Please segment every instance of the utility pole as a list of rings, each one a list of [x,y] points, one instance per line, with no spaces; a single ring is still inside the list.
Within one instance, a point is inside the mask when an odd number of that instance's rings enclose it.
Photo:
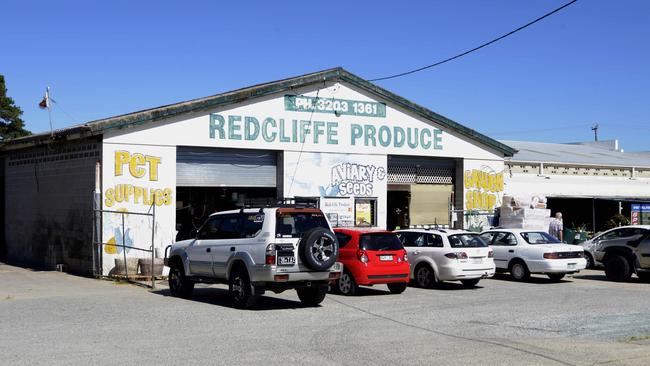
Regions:
[[[600,125],[596,124],[591,127],[592,132],[593,130],[594,132],[594,138],[595,140],[593,141],[598,141],[598,130],[599,126]]]

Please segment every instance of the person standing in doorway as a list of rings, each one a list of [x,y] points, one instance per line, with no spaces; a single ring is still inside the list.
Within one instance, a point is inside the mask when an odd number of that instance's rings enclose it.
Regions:
[[[561,212],[557,212],[554,218],[552,218],[549,227],[549,233],[561,241],[563,241],[563,225],[562,214]]]

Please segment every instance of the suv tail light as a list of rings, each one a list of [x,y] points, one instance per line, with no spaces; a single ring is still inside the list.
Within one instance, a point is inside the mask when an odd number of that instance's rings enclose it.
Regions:
[[[269,244],[266,249],[265,264],[269,265],[273,265],[276,264],[275,245],[273,244]]]
[[[363,250],[358,250],[357,252],[357,256],[359,260],[363,263],[368,263],[369,259],[366,252]]]
[[[493,251],[491,250],[489,250],[488,254],[488,258],[493,258]]]
[[[456,252],[452,253],[448,253],[444,256],[450,259],[467,259],[468,257],[467,253],[463,252]]]
[[[555,252],[550,252],[552,253],[545,253],[543,254],[543,258],[548,259],[559,259],[559,253]]]

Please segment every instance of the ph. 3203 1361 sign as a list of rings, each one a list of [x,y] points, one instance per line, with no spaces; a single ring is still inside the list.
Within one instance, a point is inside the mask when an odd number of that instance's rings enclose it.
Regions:
[[[386,117],[386,105],[382,103],[350,100],[330,98],[320,98],[304,96],[290,95],[285,95],[285,110],[290,111],[307,112],[328,113],[332,114],[377,117]]]

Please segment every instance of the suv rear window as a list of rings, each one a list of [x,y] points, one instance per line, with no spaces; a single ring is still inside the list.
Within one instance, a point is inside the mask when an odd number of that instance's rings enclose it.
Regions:
[[[403,246],[396,234],[390,233],[373,233],[369,234],[361,234],[359,242],[359,248],[363,250],[378,251],[385,251],[399,250],[403,249]]]
[[[481,247],[487,247],[488,245],[480,238],[478,234],[457,234],[455,235],[451,235],[448,237],[450,244],[451,248],[460,248]]]
[[[301,212],[298,211],[294,212],[278,212],[276,226],[276,237],[288,237],[297,238],[302,236],[306,232],[314,228],[319,227],[325,228],[329,230],[328,222],[323,214],[319,212]]]

